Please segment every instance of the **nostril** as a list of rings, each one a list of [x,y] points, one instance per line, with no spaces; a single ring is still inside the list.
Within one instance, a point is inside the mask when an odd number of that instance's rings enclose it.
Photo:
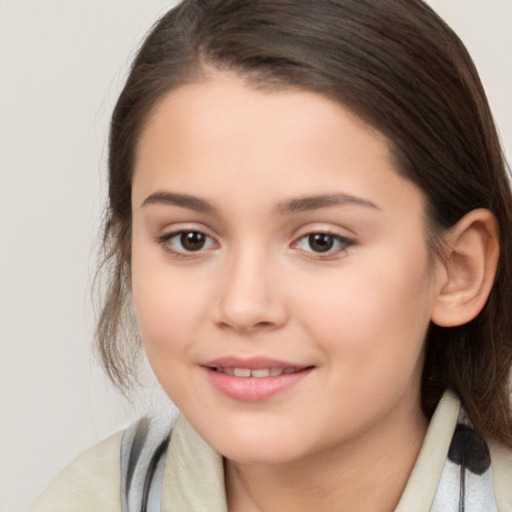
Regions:
[[[267,321],[262,321],[264,322],[260,322],[254,325],[254,328],[269,328],[273,326],[273,324],[272,323]]]
[[[272,322],[266,321],[257,322],[253,323],[243,323],[227,322],[223,321],[219,323],[219,327],[227,329],[233,329],[237,331],[244,332],[249,332],[269,330],[273,329],[277,325]]]

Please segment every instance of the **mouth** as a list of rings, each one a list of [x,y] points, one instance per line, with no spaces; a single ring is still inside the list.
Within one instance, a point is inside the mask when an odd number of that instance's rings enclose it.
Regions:
[[[223,358],[208,362],[202,365],[213,387],[227,397],[240,401],[250,402],[263,401],[279,393],[294,387],[314,370],[314,366],[299,365],[275,360],[256,358],[251,359]]]
[[[222,367],[208,367],[212,370],[218,372],[237,377],[246,378],[252,377],[257,378],[276,377],[286,373],[287,375],[297,373],[308,367],[292,368],[266,368],[256,369],[244,368]]]

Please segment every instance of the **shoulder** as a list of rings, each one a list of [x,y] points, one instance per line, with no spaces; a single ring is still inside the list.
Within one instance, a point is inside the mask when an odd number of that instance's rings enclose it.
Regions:
[[[89,512],[93,511],[114,512],[140,510],[151,505],[149,510],[160,510],[159,504],[161,491],[161,484],[167,448],[173,423],[169,417],[142,418],[127,429],[115,434],[82,453],[57,475],[31,508],[29,512]]]
[[[30,512],[78,512],[89,512],[93,510],[100,510],[106,512],[121,512],[120,490],[121,482],[121,467],[120,462],[122,441],[124,432],[121,431],[111,436],[79,455],[64,469],[58,474],[33,505]]]

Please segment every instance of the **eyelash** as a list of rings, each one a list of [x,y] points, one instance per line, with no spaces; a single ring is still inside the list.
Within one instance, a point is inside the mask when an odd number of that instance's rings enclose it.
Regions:
[[[171,253],[175,258],[188,258],[198,256],[206,250],[209,250],[209,248],[200,247],[196,250],[188,250],[184,248],[180,249],[175,249],[176,243],[171,242],[174,238],[179,237],[179,243],[182,245],[184,235],[200,235],[206,240],[214,243],[210,245],[217,245],[213,238],[199,230],[192,230],[194,229],[187,230],[185,229],[165,234],[157,238],[157,241],[166,251]]]
[[[177,258],[189,258],[198,257],[218,244],[212,237],[199,230],[187,230],[185,229],[165,234],[157,238],[157,242],[168,252]],[[346,251],[350,246],[354,245],[355,240],[333,233],[326,231],[312,231],[301,236],[292,243],[291,247],[294,249],[300,249],[307,253],[312,257],[319,259],[330,259]],[[195,250],[188,250],[183,247],[183,237],[187,235],[198,235],[204,238],[205,243],[209,245],[205,249],[204,245]],[[328,246],[325,251],[309,250],[299,245],[304,241],[309,244],[310,250],[313,238],[318,236],[326,238]],[[182,244],[182,249],[176,249],[176,243]],[[177,241],[173,243],[172,239],[179,237]]]
[[[313,257],[320,259],[327,259],[335,257],[341,253],[345,252],[348,248],[354,244],[355,240],[327,231],[314,231],[305,234],[298,238],[292,245],[293,248],[300,248],[299,246],[302,241],[306,241],[310,248],[314,237],[323,237],[328,239],[330,243],[329,247],[327,247],[325,251],[320,251],[308,250],[305,248],[301,248]]]

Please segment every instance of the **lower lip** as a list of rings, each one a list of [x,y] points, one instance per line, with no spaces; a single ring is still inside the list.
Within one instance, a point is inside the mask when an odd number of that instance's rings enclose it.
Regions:
[[[208,377],[215,388],[225,395],[233,399],[251,402],[261,401],[269,398],[295,385],[311,372],[313,368],[306,368],[295,373],[283,374],[276,376],[263,377],[259,378],[255,377],[238,377],[226,374],[207,367],[205,367]]]

